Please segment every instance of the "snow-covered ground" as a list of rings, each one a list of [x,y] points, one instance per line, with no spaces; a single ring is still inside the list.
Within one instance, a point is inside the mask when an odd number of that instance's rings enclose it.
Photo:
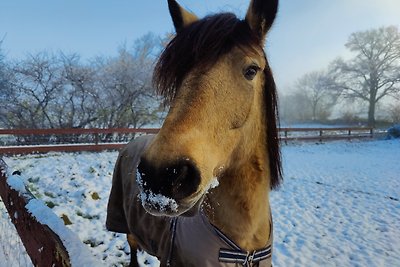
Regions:
[[[273,193],[271,197],[275,227],[275,249],[274,262],[276,266],[400,266],[400,142],[398,141],[350,142],[342,142],[319,145],[314,144],[285,146],[283,150],[285,175],[286,179],[281,190]]]
[[[0,197],[0,267],[9,267],[28,266],[32,266],[30,259],[26,252],[22,243],[18,236],[13,224],[9,219],[8,215],[5,211],[5,209]]]
[[[400,140],[356,142],[337,142],[322,144],[293,144],[282,146],[284,163],[285,181],[281,189],[270,194],[274,220],[274,248],[273,261],[275,266],[400,266]],[[96,257],[103,260],[106,266],[120,266],[129,259],[129,249],[125,240],[125,236],[107,232],[104,225],[107,200],[111,183],[113,166],[117,156],[116,152],[96,153],[51,153],[44,155],[30,155],[4,158],[12,170],[20,170],[30,190],[51,207],[58,216],[69,220],[69,228],[79,235],[80,239],[86,243]],[[2,237],[5,232],[11,232],[4,209],[0,204],[0,259],[3,248],[8,249],[8,239]],[[30,266],[12,259],[8,262],[0,261],[0,266]],[[150,266],[158,266],[154,262]]]

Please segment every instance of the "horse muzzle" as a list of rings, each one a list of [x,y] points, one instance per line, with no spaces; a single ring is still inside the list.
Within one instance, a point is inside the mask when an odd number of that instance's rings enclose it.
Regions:
[[[145,210],[154,215],[177,216],[188,211],[198,202],[201,197],[197,197],[196,193],[200,184],[200,172],[194,163],[189,159],[179,160],[171,164],[154,164],[143,156],[137,170],[137,180],[140,190],[140,199]]]

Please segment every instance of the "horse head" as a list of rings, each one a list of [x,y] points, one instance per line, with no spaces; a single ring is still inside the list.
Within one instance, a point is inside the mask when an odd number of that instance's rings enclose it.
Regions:
[[[200,19],[180,6],[175,0],[168,0],[169,8],[176,31],[176,35],[165,48],[155,68],[154,85],[170,106],[169,112],[161,129],[142,156],[138,169],[138,181],[141,188],[142,204],[147,211],[155,215],[175,216],[198,209],[208,191],[220,183],[229,183],[227,173],[232,173],[240,167],[248,164],[267,177],[265,185],[274,189],[280,182],[280,161],[276,123],[277,116],[275,83],[263,49],[265,37],[275,18],[277,10],[278,0],[255,0],[251,2],[244,20],[238,19],[235,15],[228,13],[217,14]]]

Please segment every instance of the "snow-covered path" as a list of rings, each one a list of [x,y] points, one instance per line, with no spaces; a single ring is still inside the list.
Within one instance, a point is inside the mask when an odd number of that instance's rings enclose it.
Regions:
[[[400,266],[400,140],[387,141],[355,142],[339,142],[320,144],[284,145],[282,151],[284,161],[285,181],[280,190],[271,193],[271,202],[274,220],[274,250],[273,261],[275,266]],[[60,216],[65,213],[72,222],[68,227],[77,233],[81,239],[89,245],[96,256],[104,261],[106,266],[120,265],[128,259],[128,249],[123,235],[116,235],[106,231],[104,225],[106,206],[114,163],[117,156],[117,152],[104,152],[102,153],[80,153],[70,154],[52,153],[45,155],[32,155],[4,158],[8,165],[14,170],[21,170],[31,190],[40,198],[53,208],[54,212]],[[0,228],[4,228],[6,224],[0,222]],[[11,263],[7,266],[24,266]],[[0,220],[4,220],[5,216],[0,216]],[[1,234],[5,229],[0,229]]]

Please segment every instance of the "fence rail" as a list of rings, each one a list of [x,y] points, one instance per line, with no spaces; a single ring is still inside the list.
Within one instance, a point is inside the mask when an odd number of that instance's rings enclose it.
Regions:
[[[290,141],[319,141],[340,140],[347,139],[345,140],[356,139],[373,138],[375,134],[374,128],[370,127],[336,127],[332,128],[280,128],[280,139],[285,142]]]
[[[158,133],[159,129],[155,128],[145,128],[141,129],[127,128],[120,128],[100,129],[96,128],[94,129],[0,129],[0,154],[10,155],[13,154],[44,153],[52,151],[65,152],[90,151],[115,150],[122,148],[125,144],[138,135]],[[279,128],[281,141],[287,142],[292,141],[322,141],[350,139],[361,139],[374,137],[376,133],[373,128],[365,127],[338,127],[334,128]]]
[[[0,129],[0,135],[48,135],[57,134],[61,135],[72,134],[95,134],[93,135],[99,134],[122,133],[156,133],[160,130],[157,128],[103,128],[105,129],[99,128],[92,128],[88,129],[80,128],[71,128],[67,129]]]
[[[144,128],[140,129],[128,128],[116,128],[102,129],[95,128],[91,129],[0,129],[0,154],[10,155],[15,154],[40,153],[44,153],[53,151],[58,152],[98,151],[109,150],[117,150],[121,148],[128,142],[136,136],[139,135],[157,133],[160,129],[152,128]]]

